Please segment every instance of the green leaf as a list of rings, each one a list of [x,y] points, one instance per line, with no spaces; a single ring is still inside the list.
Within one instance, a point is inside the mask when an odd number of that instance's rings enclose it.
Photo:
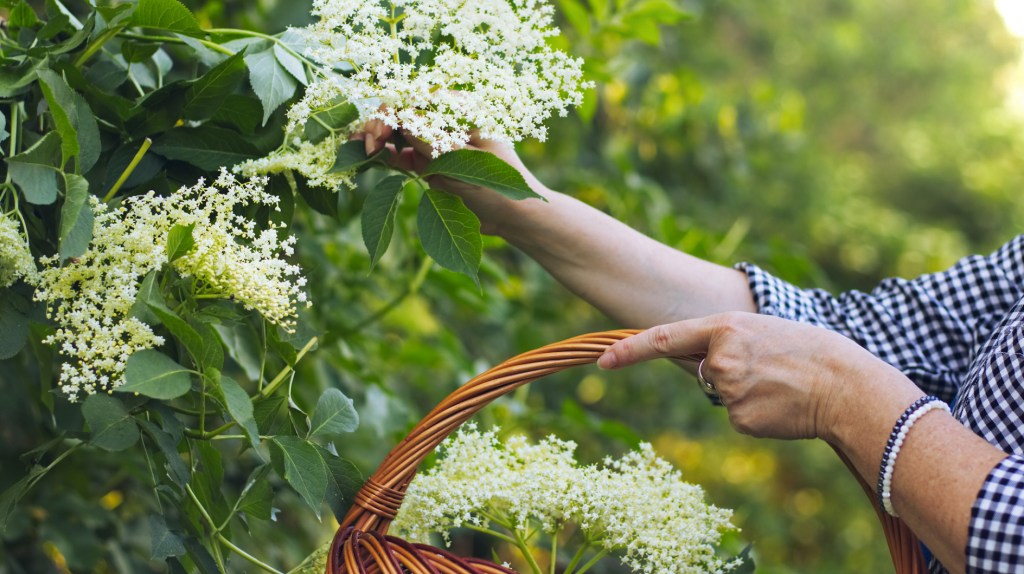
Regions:
[[[325,139],[331,134],[331,130],[340,130],[359,119],[358,107],[342,99],[326,109],[314,113],[306,123],[304,127],[304,139],[314,144],[319,143]],[[365,143],[363,156],[365,160]]]
[[[58,195],[58,176],[61,150],[61,136],[56,132],[49,132],[28,150],[7,159],[10,175],[14,183],[18,185],[28,202],[38,205],[48,205],[54,203]]]
[[[62,139],[63,162],[65,163],[73,157],[78,157],[79,172],[84,173],[94,166],[101,152],[100,136],[96,119],[84,98],[72,89],[63,78],[48,68],[38,70],[40,85],[49,106],[56,128]]]
[[[263,520],[270,520],[272,516],[272,510],[273,492],[269,482],[266,477],[271,469],[270,465],[263,465],[256,468],[250,476],[241,494],[236,507],[239,511],[244,512],[247,516]]]
[[[104,393],[97,393],[87,397],[82,406],[82,413],[89,426],[91,433],[90,443],[100,448],[111,451],[122,451],[132,446],[139,440],[139,431],[134,418],[129,413],[121,401]]]
[[[287,433],[288,414],[287,416],[287,406],[288,398],[281,396],[273,396],[268,399],[260,401],[254,405],[254,417],[261,432],[266,435],[272,435]]]
[[[309,434],[309,438],[320,438],[333,439],[354,431],[359,426],[359,417],[353,405],[353,401],[336,388],[329,388],[320,397],[314,410]]]
[[[337,520],[341,521],[354,500],[356,495],[364,482],[364,478],[357,467],[352,462],[334,455],[322,447],[316,447],[328,470],[328,485],[326,500]]]
[[[71,158],[77,156],[80,150],[77,137],[77,132],[72,124],[65,105],[70,96],[65,94],[59,99],[55,92],[59,90],[70,90],[62,78],[49,69],[40,69],[38,73],[40,85],[50,110],[57,131],[60,135],[62,142],[62,164],[66,164]]]
[[[167,356],[155,350],[141,350],[130,356],[127,362],[125,373],[125,383],[114,390],[118,392],[135,393],[156,399],[167,400],[179,397],[187,393],[191,387],[191,378],[190,371]]]
[[[46,468],[35,464],[31,469],[28,474],[6,489],[0,496],[0,534],[5,533],[9,519],[17,507],[21,500],[31,489],[41,476],[47,472]]]
[[[512,199],[537,198],[541,197],[531,189],[519,171],[494,154],[485,151],[464,149],[450,152],[442,155],[430,163],[423,175],[443,175],[463,182],[490,188]]]
[[[404,186],[409,179],[404,176],[392,176],[380,181],[365,201],[362,213],[362,234],[364,243],[371,257],[371,267],[375,265],[387,250],[393,235],[396,215]]]
[[[121,53],[126,62],[133,63],[140,63],[149,60],[156,52],[159,48],[159,44],[148,42],[140,42],[126,41],[121,44]]]
[[[294,436],[280,436],[272,439],[272,443],[278,447],[274,451],[283,470],[284,474],[283,478],[293,487],[313,510],[317,517],[320,518],[320,508],[325,499],[328,481],[328,468],[313,444]]]
[[[482,253],[482,243],[479,220],[464,204],[461,199],[453,195],[440,191],[428,189],[424,194],[419,205],[417,222],[420,239],[427,254],[447,269],[465,274],[478,283],[478,271]]]
[[[237,128],[242,134],[253,135],[260,121],[261,113],[261,104],[256,98],[233,94],[226,97],[212,119],[219,124]]]
[[[299,194],[308,205],[317,212],[328,216],[337,219],[339,213],[338,209],[339,191],[334,189],[310,186],[305,178],[298,177],[296,181]]]
[[[169,530],[164,517],[160,515],[155,514],[149,516],[148,520],[150,532],[151,546],[151,559],[156,560],[164,560],[169,557],[176,556],[182,556],[187,552],[182,538]]]
[[[147,302],[148,308],[159,320],[186,348],[196,364],[205,368],[221,369],[223,365],[223,350],[219,339],[214,331],[208,326],[198,322],[194,327],[160,302]]]
[[[164,302],[160,294],[159,287],[156,282],[159,272],[157,269],[149,273],[144,279],[136,296],[136,299],[130,311],[130,316],[138,319],[150,325],[155,325],[159,322],[159,318],[149,310],[149,304],[155,304],[160,306],[164,306]]]
[[[7,129],[7,120],[6,115],[0,113],[0,143],[1,143],[9,138],[10,134]]]
[[[270,116],[279,106],[293,97],[299,85],[295,79],[277,59],[272,48],[243,57],[250,71],[250,85],[259,98],[263,106],[263,125],[265,125]]]
[[[196,19],[186,6],[177,0],[139,0],[131,21],[135,26],[160,29],[195,36],[203,34]]]
[[[297,81],[303,85],[308,85],[308,79],[302,61],[279,43],[275,43],[273,47],[274,55],[280,65],[292,75]]]
[[[29,326],[29,315],[32,306],[31,301],[13,288],[0,289],[0,360],[10,359],[19,353],[24,347],[28,339],[30,331]]]
[[[191,474],[188,466],[182,458],[177,448],[178,441],[168,432],[145,420],[137,420],[138,424],[142,427],[143,431],[151,437],[156,444],[166,460],[169,471],[169,475],[174,483],[182,487],[190,482]]]
[[[59,253],[62,261],[85,254],[92,239],[94,218],[91,206],[89,202],[89,183],[84,177],[73,174],[65,174],[65,199],[62,207],[59,231]]]
[[[367,156],[365,150],[365,142],[357,140],[352,140],[341,145],[338,149],[335,162],[329,172],[334,173],[348,172],[356,169],[380,156],[384,150],[373,156]]]
[[[175,128],[165,133],[154,142],[152,150],[168,159],[184,161],[205,170],[214,171],[223,166],[232,166],[259,155],[259,150],[232,130],[205,125],[198,128]]]
[[[220,387],[223,393],[227,409],[231,416],[240,426],[255,450],[258,448],[260,443],[260,435],[254,417],[254,410],[252,400],[237,382],[228,377],[220,377]]]
[[[11,97],[16,95],[37,80],[37,70],[46,66],[46,59],[33,59],[29,58],[20,63],[7,62],[8,65],[0,66],[0,97]]]
[[[222,106],[244,78],[246,65],[241,52],[226,59],[195,80],[191,81],[185,96],[184,118],[194,120],[204,120],[213,117]]]
[[[223,572],[209,551],[203,546],[199,540],[193,537],[190,537],[185,540],[185,544],[188,554],[194,565],[193,573],[197,571],[201,574],[223,574]]]
[[[195,223],[185,226],[180,224],[173,226],[168,235],[166,247],[166,252],[169,264],[173,262],[187,254],[194,247],[195,243],[193,234]]]
[[[262,345],[254,328],[248,323],[236,323],[213,323],[212,326],[220,336],[221,340],[228,350],[228,354],[242,369],[250,380],[258,381],[261,374],[261,356],[263,352]]]
[[[37,15],[28,3],[24,0],[20,0],[13,8],[10,12],[8,25],[13,29],[27,28],[36,26],[39,20]]]

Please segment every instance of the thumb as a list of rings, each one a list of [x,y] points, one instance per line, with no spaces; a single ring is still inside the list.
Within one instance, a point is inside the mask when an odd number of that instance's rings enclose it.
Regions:
[[[706,352],[713,332],[713,322],[707,318],[698,318],[653,327],[633,336],[617,342],[607,349],[598,360],[597,365],[604,369],[620,368],[644,361],[657,358],[674,357],[680,358]]]

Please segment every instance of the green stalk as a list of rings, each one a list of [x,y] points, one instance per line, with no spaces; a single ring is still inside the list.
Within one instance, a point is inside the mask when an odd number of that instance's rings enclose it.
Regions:
[[[590,543],[585,541],[579,548],[574,555],[567,566],[563,573],[564,574],[572,574],[573,570],[583,557],[586,551],[586,550],[590,548]]]
[[[103,203],[107,203],[113,198],[137,167],[152,144],[152,138],[146,138],[140,148],[124,171],[108,192],[103,199]]]
[[[75,60],[73,64],[76,67],[80,67],[94,55],[101,50],[106,43],[120,33],[124,29],[121,27],[107,29],[89,45]]]
[[[192,489],[190,485],[186,484],[186,490],[189,496],[200,512],[210,527],[214,529],[214,533],[216,538],[221,544],[252,564],[261,569],[272,574],[284,574],[284,573],[264,563],[235,545],[218,531],[213,520]]]
[[[608,554],[608,549],[602,549],[589,561],[580,569],[573,574],[583,574],[593,566],[601,559]]]
[[[275,392],[283,383],[288,375],[293,369],[293,365],[287,365],[276,377],[253,398],[254,402],[262,400],[267,398]],[[297,364],[304,356],[318,341],[318,337],[312,337],[306,345],[297,354],[295,363]]]
[[[119,34],[120,37],[139,41],[148,41],[178,44],[185,44],[186,42],[180,38],[169,36],[146,35],[123,32]],[[236,54],[233,51],[215,42],[199,38],[195,38],[195,40],[210,49],[225,55],[230,56]]]
[[[542,570],[531,553],[529,546],[518,530],[516,530],[515,535],[516,545],[524,556],[531,568],[534,574],[542,574]]]

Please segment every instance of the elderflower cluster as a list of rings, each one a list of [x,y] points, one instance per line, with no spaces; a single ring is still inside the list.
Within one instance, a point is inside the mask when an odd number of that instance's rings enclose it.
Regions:
[[[18,280],[23,278],[30,282],[34,280],[37,270],[27,242],[22,234],[19,223],[14,219],[0,212],[0,288],[8,287]]]
[[[180,276],[194,278],[197,294],[234,299],[286,329],[294,327],[296,302],[307,299],[301,289],[306,280],[299,276],[299,268],[281,259],[293,252],[294,238],[279,239],[276,225],[259,231],[253,221],[235,213],[235,208],[252,203],[275,205],[278,198],[263,191],[264,180],[238,181],[224,170],[212,186],[200,181],[196,186],[182,188],[165,198],[152,193],[127,199],[119,208],[111,209],[94,198],[90,199],[95,218],[93,237],[87,252],[61,266],[58,257],[40,259],[46,268],[40,273],[35,297],[46,304],[48,316],[56,322],[57,330],[44,341],[55,346],[70,360],[61,366],[60,389],[74,402],[80,395],[106,391],[122,384],[128,358],[137,351],[157,347],[165,341],[131,312],[144,277],[168,264],[167,239],[172,227],[193,225],[194,246],[171,264]]]
[[[410,485],[404,503],[391,528],[411,538],[424,540],[430,532],[440,532],[447,538],[448,530],[467,524],[488,528],[490,521],[483,515],[509,517],[514,529],[525,530],[532,520],[550,533],[566,522],[576,523],[586,537],[606,550],[619,552],[622,562],[636,572],[671,573],[725,572],[738,565],[738,561],[727,562],[715,555],[714,545],[719,542],[722,531],[735,529],[730,523],[731,511],[705,503],[701,487],[684,482],[679,472],[665,461],[657,457],[649,443],[617,460],[606,459],[602,465],[578,466],[573,458],[575,444],[550,437],[534,445],[522,437],[514,437],[500,445],[494,430],[482,433],[470,424],[441,446],[443,457],[435,468],[416,477]]]
[[[582,61],[550,47],[547,40],[559,33],[553,25],[553,6],[544,0],[314,0],[312,13],[318,20],[300,31],[308,46],[305,54],[322,66],[319,77],[308,86],[302,99],[289,108],[286,145],[271,157],[242,164],[238,169],[244,174],[275,173],[290,168],[323,185],[351,182],[337,173],[324,178],[331,166],[326,149],[335,149],[369,119],[379,119],[393,128],[402,128],[431,145],[435,156],[468,144],[473,129],[484,139],[513,142],[530,137],[545,141],[547,133],[543,122],[554,113],[565,116],[569,107],[582,104],[583,91],[593,85],[582,80]],[[350,101],[360,112],[348,125],[330,125],[331,137],[319,142],[300,142],[307,122],[323,120],[316,115],[341,103]]]

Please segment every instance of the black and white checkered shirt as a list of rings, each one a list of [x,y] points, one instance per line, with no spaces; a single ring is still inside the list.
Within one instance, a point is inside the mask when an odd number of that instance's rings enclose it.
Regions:
[[[880,358],[898,368],[926,392],[952,403],[954,416],[967,427],[1011,456],[995,467],[986,480],[974,503],[965,553],[968,573],[1024,572],[1024,235],[1019,235],[990,256],[968,256],[946,271],[909,280],[887,278],[870,293],[851,291],[836,297],[824,291],[799,289],[748,263],[737,265],[746,272],[759,312],[825,327],[853,339]],[[933,560],[931,572],[946,572],[942,566]]]

